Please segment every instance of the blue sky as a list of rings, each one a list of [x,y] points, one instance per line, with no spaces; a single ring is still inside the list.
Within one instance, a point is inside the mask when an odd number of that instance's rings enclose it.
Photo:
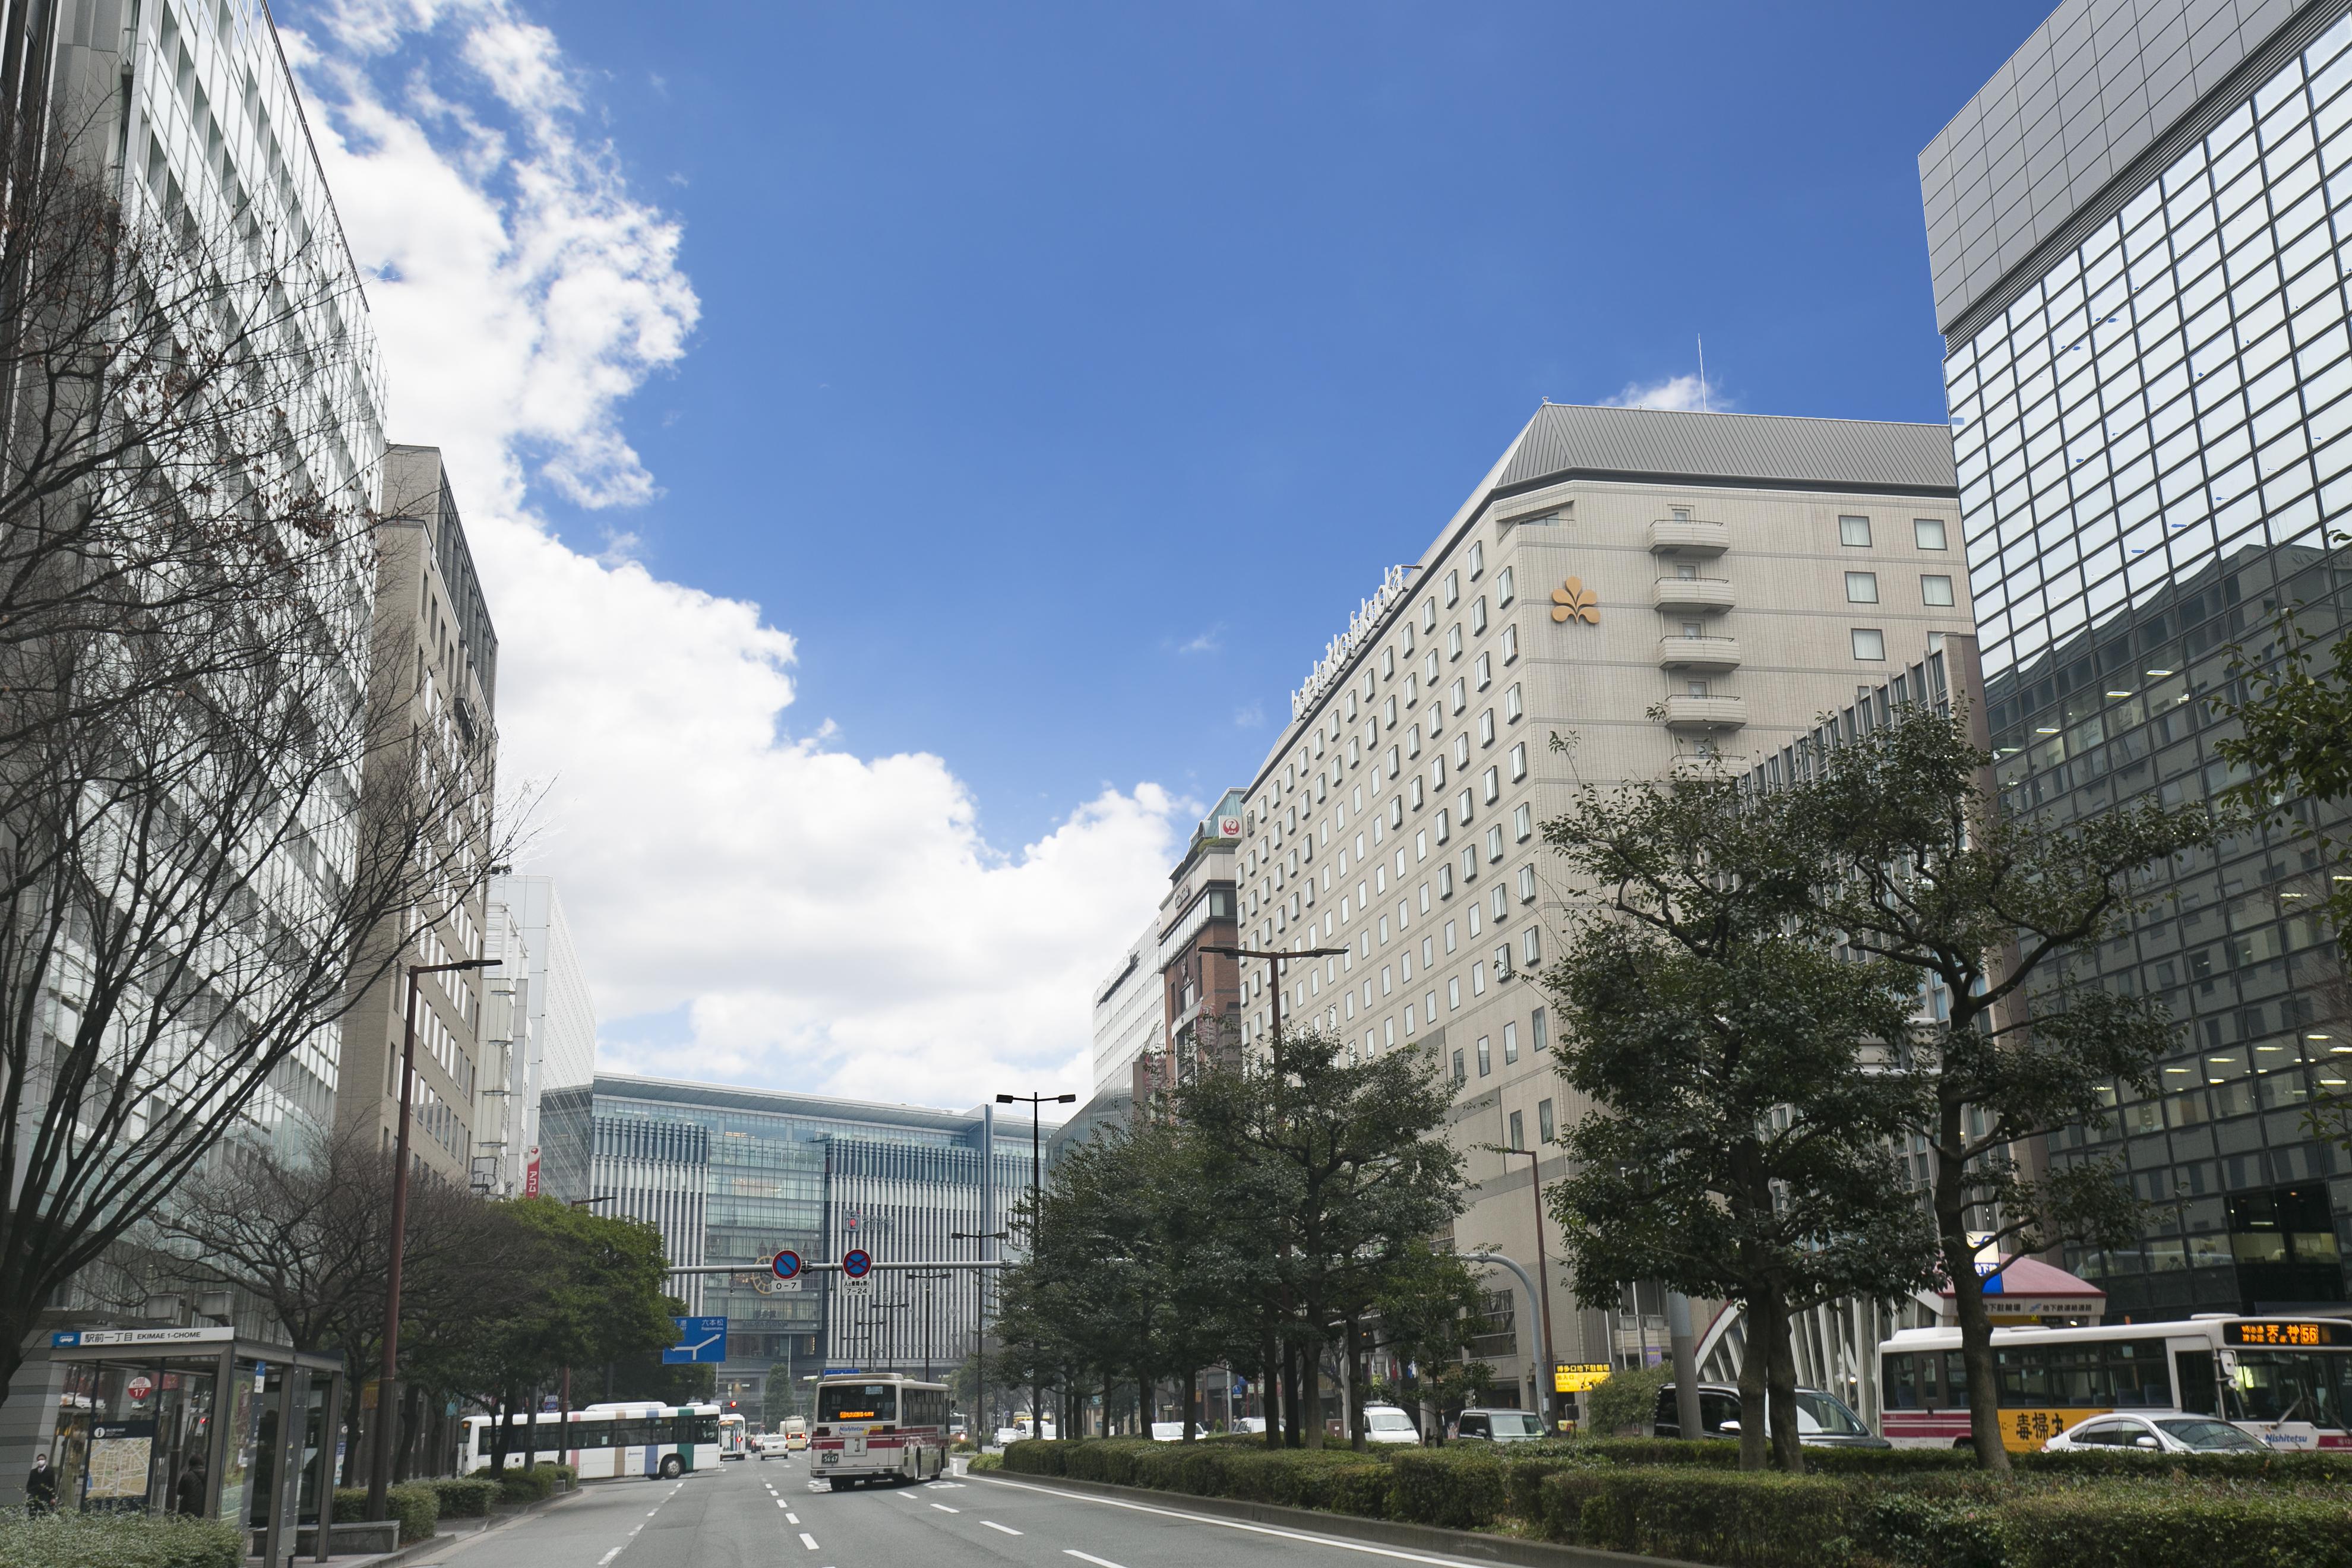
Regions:
[[[703,322],[682,365],[640,395],[627,425],[664,494],[625,521],[662,574],[756,601],[801,637],[801,704],[859,750],[938,749],[977,790],[991,836],[1027,838],[1107,782],[1154,777],[1204,796],[1259,761],[1284,696],[1389,562],[1412,559],[1541,397],[1591,402],[1692,370],[1704,332],[1711,383],[1739,409],[1892,419],[1942,418],[1915,153],[2042,17],[2039,4],[1888,5],[578,5],[543,12],[577,61],[601,74],[610,132],[636,184],[680,216]]]
[[[556,876],[600,1010],[600,1058],[614,1067],[952,1106],[1018,1084],[1084,1088],[1091,997],[1156,905],[1192,811],[1252,773],[1311,659],[1391,563],[1413,559],[1540,401],[1622,399],[1695,374],[1700,332],[1717,402],[1752,412],[1941,420],[1916,152],[2042,19],[2039,5],[1105,5],[655,6],[529,0],[291,0],[279,14],[388,363],[396,439],[444,447],[500,631],[501,777],[541,787],[530,869]]]

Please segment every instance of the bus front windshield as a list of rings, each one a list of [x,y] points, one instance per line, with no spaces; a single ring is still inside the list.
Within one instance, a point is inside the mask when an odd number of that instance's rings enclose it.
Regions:
[[[2235,1370],[2231,1381],[2231,1417],[2259,1422],[2308,1422],[2319,1428],[2344,1428],[2352,1402],[2352,1356],[2343,1352],[2262,1349],[2235,1351]]]
[[[817,1419],[822,1422],[856,1421],[896,1422],[898,1389],[890,1384],[821,1384],[818,1394]]]

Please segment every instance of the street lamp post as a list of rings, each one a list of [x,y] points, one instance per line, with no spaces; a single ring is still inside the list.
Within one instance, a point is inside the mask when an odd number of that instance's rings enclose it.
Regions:
[[[997,1104],[1031,1103],[1033,1110],[1033,1170],[1030,1247],[1034,1258],[1041,1202],[1041,1108],[1043,1103],[1075,1103],[1077,1098],[1074,1093],[1019,1096],[999,1092],[994,1098]],[[1043,1438],[1042,1381],[1033,1380],[1033,1422],[1035,1436]]]
[[[1530,1189],[1535,1209],[1535,1238],[1541,1353],[1544,1364],[1538,1370],[1538,1395],[1547,1412],[1548,1426],[1556,1430],[1559,1417],[1549,1292],[1549,1281],[1543,1234],[1544,1215],[1539,1180],[1539,1151],[1494,1145],[1495,1151],[1507,1157],[1522,1154],[1530,1159]]]
[[[974,1417],[992,1434],[993,1426],[987,1392],[988,1375],[986,1365],[986,1325],[988,1279],[984,1276],[975,1281],[975,1338],[973,1356],[975,1365]],[[1010,1233],[1004,1229],[978,1233],[950,1232],[950,1239],[969,1239],[983,1242],[1006,1240]],[[982,1223],[989,1216],[983,1213]],[[983,1159],[992,1157],[992,1152]]]
[[[411,1122],[411,1081],[413,1078],[419,977],[424,974],[478,970],[497,965],[498,958],[478,958],[433,965],[407,965],[404,1016],[404,1026],[399,1088],[385,1315],[375,1412],[376,1431],[366,1516],[372,1520],[386,1519],[396,1420],[394,1413],[402,1290]]]
[[[1254,950],[1237,946],[1213,945],[1203,944],[1202,952],[1244,959],[1259,959],[1269,963],[1272,973],[1270,991],[1271,1020],[1271,1037],[1278,1046],[1281,1037],[1282,1003],[1281,965],[1293,959],[1339,956],[1350,952],[1348,948],[1312,948],[1291,952],[1274,950]]]

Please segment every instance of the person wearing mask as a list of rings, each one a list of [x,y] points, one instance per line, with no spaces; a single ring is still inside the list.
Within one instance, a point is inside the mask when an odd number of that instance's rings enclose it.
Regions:
[[[37,1515],[44,1515],[54,1512],[58,1491],[58,1477],[46,1453],[36,1454],[25,1488],[27,1511]]]

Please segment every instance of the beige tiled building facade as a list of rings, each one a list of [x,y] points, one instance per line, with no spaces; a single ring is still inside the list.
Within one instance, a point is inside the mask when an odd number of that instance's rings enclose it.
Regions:
[[[1293,699],[1293,719],[1245,792],[1237,867],[1241,931],[1250,947],[1344,947],[1345,955],[1286,965],[1285,1028],[1322,1026],[1359,1052],[1431,1048],[1459,1083],[1451,1134],[1467,1153],[1474,1193],[1454,1236],[1462,1250],[1490,1245],[1534,1267],[1528,1165],[1491,1147],[1544,1148],[1578,1112],[1553,1070],[1547,1000],[1537,983],[1572,893],[1540,847],[1537,826],[1566,807],[1577,784],[1652,779],[1708,749],[1735,759],[1773,752],[1948,634],[1971,632],[1946,427],[1544,404],[1415,564],[1394,568]],[[1556,1355],[1570,1362],[1611,1360],[1612,1325],[1604,1312],[1579,1312],[1558,1266],[1559,1236],[1548,1224]],[[1514,1317],[1482,1352],[1530,1404],[1534,1382],[1525,1319]],[[1254,1042],[1270,1027],[1270,964],[1244,965],[1240,1028]]]

